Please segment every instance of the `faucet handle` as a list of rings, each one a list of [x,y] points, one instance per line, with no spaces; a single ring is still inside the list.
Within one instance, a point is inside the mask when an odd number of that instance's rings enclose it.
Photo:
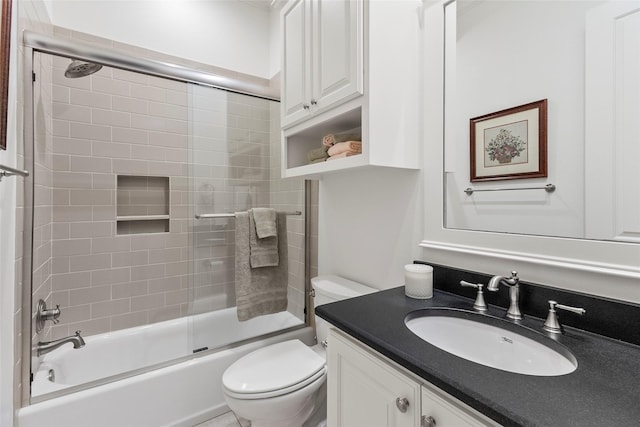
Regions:
[[[60,309],[60,305],[58,304],[56,304],[56,308],[51,310],[51,315],[49,318],[54,324],[58,324],[60,320],[59,319],[60,313],[61,315]]]
[[[37,306],[36,317],[36,332],[39,333],[44,329],[44,325],[47,320],[51,320],[55,324],[59,323],[59,318],[61,313],[59,304],[53,309],[48,309],[44,300],[40,299]]]
[[[558,320],[556,309],[560,309],[572,312],[580,315],[584,315],[587,311],[583,308],[573,307],[560,304],[553,300],[549,300],[549,312],[544,324],[543,329],[549,332],[554,333],[562,333],[562,328]]]
[[[460,283],[463,287],[472,287],[477,289],[477,294],[476,299],[474,303],[473,308],[479,311],[487,311],[487,306],[484,299],[483,290],[484,285],[480,283],[475,284],[461,280]]]

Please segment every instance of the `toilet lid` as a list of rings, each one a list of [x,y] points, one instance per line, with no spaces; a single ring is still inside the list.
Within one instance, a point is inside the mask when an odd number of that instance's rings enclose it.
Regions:
[[[289,388],[319,374],[323,374],[325,366],[325,360],[310,348],[297,339],[266,346],[240,358],[225,371],[222,381],[225,388],[235,394],[251,394],[264,393]]]

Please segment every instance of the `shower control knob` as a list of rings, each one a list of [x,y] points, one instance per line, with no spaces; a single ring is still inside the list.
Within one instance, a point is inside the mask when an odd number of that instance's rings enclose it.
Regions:
[[[50,319],[54,324],[58,324],[59,322],[60,310],[59,306],[61,305],[57,304],[55,309],[51,310],[53,313],[52,317]]]
[[[409,406],[409,402],[406,398],[402,398],[398,397],[396,400],[396,405],[398,409],[400,412],[405,413],[407,412]]]
[[[39,333],[44,329],[44,325],[47,320],[51,320],[56,325],[59,321],[59,317],[61,313],[59,306],[59,304],[53,309],[47,309],[46,304],[44,300],[40,299],[38,303],[36,314],[36,332]]]

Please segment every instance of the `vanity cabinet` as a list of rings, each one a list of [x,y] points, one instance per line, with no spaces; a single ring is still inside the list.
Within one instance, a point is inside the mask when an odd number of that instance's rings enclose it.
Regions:
[[[328,427],[352,427],[356,426],[379,427],[391,426],[400,427],[475,427],[490,426],[495,427],[499,425],[456,399],[400,367],[390,360],[337,330],[332,328],[329,334],[327,355],[328,371],[327,419]]]
[[[286,127],[355,97],[363,94],[362,25],[363,13],[362,8],[363,0],[292,0],[284,8],[282,14],[282,31],[284,36],[281,107],[282,111],[282,125]]]
[[[283,43],[281,84],[282,154],[282,177],[318,177],[327,172],[371,166],[378,166],[415,169],[419,168],[420,103],[422,82],[419,77],[421,50],[421,2],[412,0],[382,1],[356,0],[290,0],[281,13]],[[310,163],[308,152],[321,148],[324,135],[341,133],[360,134],[362,142],[362,153],[318,163]]]
[[[328,427],[352,427],[356,426],[379,427],[411,427],[419,425],[420,415],[420,384],[414,380],[401,373],[368,351],[352,342],[348,338],[331,329],[329,336],[327,356],[328,370],[328,383],[327,417]]]
[[[422,412],[422,423],[419,427],[469,427],[498,426],[500,425],[488,419],[459,401],[428,383],[422,383],[422,400],[421,404]]]

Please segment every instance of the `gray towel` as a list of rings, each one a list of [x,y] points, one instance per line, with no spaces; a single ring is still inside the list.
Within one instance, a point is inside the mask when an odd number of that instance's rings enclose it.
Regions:
[[[236,240],[235,267],[236,303],[238,320],[243,321],[262,315],[285,311],[287,306],[288,267],[286,213],[279,213],[276,216],[278,235],[278,253],[280,262],[277,266],[252,269],[250,263],[250,220],[248,212],[236,212]]]
[[[269,237],[259,238],[258,234],[259,226],[255,218],[253,209],[249,211],[249,221],[250,225],[249,234],[250,262],[251,268],[260,268],[277,266],[279,264],[278,243],[278,238],[277,234]],[[274,224],[273,228],[277,231],[277,226],[275,223],[275,210],[274,213]]]
[[[272,208],[254,208],[250,210],[253,215],[257,237],[261,239],[269,237],[273,237],[277,236],[276,214],[276,210]]]

